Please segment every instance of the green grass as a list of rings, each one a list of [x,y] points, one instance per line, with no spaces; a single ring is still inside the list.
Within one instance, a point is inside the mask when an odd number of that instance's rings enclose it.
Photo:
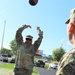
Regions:
[[[49,66],[49,64],[45,64],[45,68],[48,68]]]
[[[14,64],[9,64],[11,63],[7,64],[0,65],[0,69],[6,69],[13,70],[14,68]],[[38,75],[38,70],[37,72],[36,68],[33,68],[33,75]]]
[[[36,73],[37,75],[38,71],[34,68],[33,69],[33,73]]]
[[[39,59],[40,58],[34,58],[34,62]]]
[[[0,69],[1,68],[13,69],[14,68],[14,64],[2,64],[4,65],[0,65]]]

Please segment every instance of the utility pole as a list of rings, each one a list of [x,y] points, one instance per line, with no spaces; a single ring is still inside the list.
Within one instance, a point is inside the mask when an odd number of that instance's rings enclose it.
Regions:
[[[2,39],[1,48],[0,53],[1,55],[1,51],[3,47],[4,35],[5,33],[6,21],[5,19],[4,24],[3,34]]]

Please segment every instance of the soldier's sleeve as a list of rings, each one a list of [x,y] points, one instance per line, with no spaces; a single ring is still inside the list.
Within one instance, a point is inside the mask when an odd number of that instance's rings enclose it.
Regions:
[[[17,45],[24,43],[23,42],[22,32],[25,28],[26,25],[23,25],[23,26],[19,28],[16,32],[16,37],[15,35]]]
[[[40,29],[36,31],[38,31],[38,37],[36,41],[35,41],[33,45],[34,45],[34,47],[35,53],[37,51],[42,41],[43,37],[43,31],[41,31]]]

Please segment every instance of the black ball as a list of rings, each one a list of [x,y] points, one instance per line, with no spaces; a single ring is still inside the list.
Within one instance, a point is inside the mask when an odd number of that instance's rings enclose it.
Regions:
[[[35,6],[38,2],[38,0],[29,0],[29,4],[32,6]]]

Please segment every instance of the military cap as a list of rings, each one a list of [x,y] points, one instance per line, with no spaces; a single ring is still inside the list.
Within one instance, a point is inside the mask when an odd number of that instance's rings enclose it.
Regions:
[[[64,23],[67,24],[70,22],[70,19],[74,19],[75,21],[75,8],[73,8],[72,10],[71,8],[70,15],[69,19]]]
[[[33,38],[31,35],[27,35],[26,38],[30,39],[34,39]]]

